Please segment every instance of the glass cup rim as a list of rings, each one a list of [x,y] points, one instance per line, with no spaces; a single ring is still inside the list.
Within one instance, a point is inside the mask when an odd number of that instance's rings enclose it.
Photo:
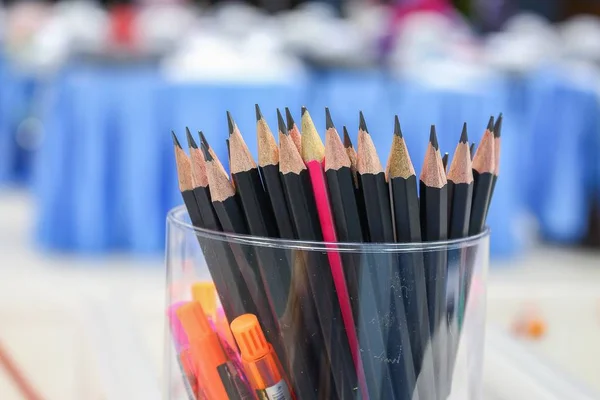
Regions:
[[[249,246],[275,248],[291,250],[328,251],[344,252],[393,253],[426,252],[466,248],[475,246],[490,237],[490,229],[486,226],[481,233],[463,238],[439,241],[406,243],[363,243],[323,242],[296,240],[262,237],[242,234],[222,232],[194,226],[180,216],[189,214],[184,205],[173,207],[167,214],[168,225],[172,225],[187,231],[195,232],[196,236],[207,239]]]

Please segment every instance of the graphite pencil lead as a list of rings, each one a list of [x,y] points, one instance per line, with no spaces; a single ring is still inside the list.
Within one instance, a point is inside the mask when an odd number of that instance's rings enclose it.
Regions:
[[[227,116],[228,122],[229,135],[232,135],[235,127],[235,123],[229,111],[226,112]]]
[[[487,129],[488,131],[492,132],[494,128],[494,116],[490,116],[490,118],[488,122]]]
[[[301,116],[305,116],[304,115],[307,110],[308,109],[304,106],[302,106],[301,109]]]
[[[470,150],[471,158],[473,158],[474,154],[475,146],[475,142],[472,142],[470,146]]]
[[[348,131],[346,126],[343,126],[344,143],[344,147],[347,148],[352,148],[353,146],[352,142],[349,136]]]
[[[446,171],[447,171],[448,160],[449,158],[449,153],[447,152],[445,152],[443,157],[442,158],[443,169]]]
[[[493,129],[494,137],[496,138],[500,138],[501,136],[502,122],[503,118],[503,114],[501,113],[500,113],[497,119]]]
[[[285,107],[286,118],[287,122],[287,129],[290,130],[291,130],[295,123],[295,122],[291,113],[288,107]]]
[[[289,124],[287,129],[286,126],[286,125],[283,119],[283,117],[279,109],[277,109],[278,123],[278,129],[280,134],[289,135],[289,130],[288,132]]]
[[[193,138],[189,128],[186,127],[186,133],[188,144],[189,147],[194,149],[198,149],[198,148],[197,144]]]
[[[209,149],[208,145],[204,142],[202,142],[201,146],[204,157],[206,162],[208,162],[213,161],[213,158],[209,150]]]
[[[363,113],[360,110],[359,115],[359,129],[365,132],[365,133],[369,133],[368,130]]]
[[[335,127],[332,120],[329,109],[328,107],[325,107],[326,119],[326,129],[331,129],[331,128],[335,129]]]
[[[394,135],[399,136],[397,137],[403,138],[403,135],[401,129],[399,120],[398,115],[395,115],[395,116]]]
[[[260,108],[258,104],[255,104],[256,119],[257,121],[264,118],[261,112]]]
[[[201,145],[203,146],[210,147],[210,146],[207,140],[202,131],[199,131],[198,133],[200,137]]]
[[[468,143],[467,126],[466,122],[464,122],[463,126],[462,131],[459,142],[462,143]]]
[[[174,145],[180,148],[182,148],[174,131],[172,129],[172,137]]]
[[[431,144],[435,150],[439,150],[438,140],[437,137],[435,125],[431,125],[430,132],[430,136],[429,140]]]

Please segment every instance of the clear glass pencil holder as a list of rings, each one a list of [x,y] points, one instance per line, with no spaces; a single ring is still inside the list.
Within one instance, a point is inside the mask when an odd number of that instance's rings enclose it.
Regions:
[[[486,281],[489,259],[489,231],[464,239],[441,242],[401,244],[349,243],[324,243],[282,240],[224,233],[195,228],[191,224],[184,206],[173,209],[168,215],[166,251],[167,287],[164,398],[169,400],[192,399],[391,399],[402,400],[481,399],[486,299]]]

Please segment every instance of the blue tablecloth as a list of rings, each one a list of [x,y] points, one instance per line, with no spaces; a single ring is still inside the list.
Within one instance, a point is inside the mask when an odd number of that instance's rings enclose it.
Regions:
[[[31,151],[22,145],[26,139],[26,126],[22,124],[27,118],[32,116],[35,103],[35,96],[39,87],[40,83],[33,75],[22,72],[4,60],[0,59],[0,183],[19,183],[25,181],[29,176],[29,170],[31,163]],[[22,136],[20,145],[18,136],[19,132]]]
[[[566,84],[550,72],[517,81],[500,77],[489,79],[467,90],[442,89],[414,82],[397,81],[380,72],[320,71],[298,82],[263,85],[179,84],[168,82],[154,68],[141,66],[119,67],[73,65],[58,76],[51,88],[45,108],[45,144],[36,161],[34,186],[39,204],[38,239],[43,246],[54,249],[100,252],[117,249],[143,253],[161,250],[164,244],[164,220],[167,210],[181,201],[177,188],[170,132],[171,128],[184,140],[185,126],[195,132],[202,128],[221,160],[227,165],[225,110],[231,111],[252,150],[256,155],[254,103],[259,103],[272,129],[277,131],[275,108],[289,106],[299,120],[301,104],[308,107],[318,128],[324,128],[324,107],[329,106],[339,131],[346,124],[354,139],[357,131],[358,111],[362,109],[383,163],[387,158],[393,127],[393,115],[398,112],[415,168],[420,170],[431,123],[436,123],[441,149],[453,153],[463,122],[467,120],[471,141],[479,141],[490,115],[504,114],[501,174],[488,220],[493,231],[492,252],[496,255],[513,255],[522,248],[521,223],[526,206],[533,208],[548,236],[570,241],[581,236],[587,208],[583,203],[594,179],[580,174],[582,154],[591,155],[590,162],[598,162],[584,138],[598,133],[596,97],[588,91]],[[560,121],[546,116],[561,115]]]

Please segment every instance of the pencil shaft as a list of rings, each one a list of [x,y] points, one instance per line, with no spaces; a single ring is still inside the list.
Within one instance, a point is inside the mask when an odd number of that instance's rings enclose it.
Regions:
[[[373,315],[377,315],[377,306],[374,300],[373,291],[373,285],[368,274],[363,275],[361,267],[361,254],[343,252],[342,257],[345,276],[350,298],[358,339],[360,346],[368,391],[370,398],[383,398],[390,399],[394,398],[393,387],[388,366],[376,358],[387,351],[381,330],[374,327],[371,323]],[[338,238],[343,242],[363,243],[362,232],[355,195],[355,191],[351,169],[347,167],[342,167],[337,170],[327,170],[326,174]]]
[[[311,349],[311,336],[312,332],[308,332],[303,316],[294,316],[294,314],[302,313],[305,308],[293,309],[290,304],[297,304],[304,305],[305,301],[297,298],[298,294],[294,290],[294,285],[292,281],[293,269],[291,254],[282,249],[265,247],[259,247],[254,250],[258,258],[261,277],[270,303],[274,310],[282,337],[285,356],[281,361],[292,380],[297,394],[305,396],[310,395],[318,386],[318,365]],[[270,203],[263,189],[257,168],[232,175],[235,182],[250,232],[253,236],[270,237],[279,237]]]
[[[359,349],[349,295],[341,259],[340,254],[334,251],[327,252],[332,276],[341,310],[343,320],[349,343],[352,356],[357,373],[358,382],[364,395],[366,394],[366,389],[364,381],[362,361],[359,354]],[[337,236],[329,198],[327,186],[323,169],[321,163],[317,161],[310,161],[306,163],[314,194],[317,211],[323,235],[324,241],[331,243],[337,242]],[[328,246],[334,249],[334,246]]]
[[[408,332],[406,312],[404,306],[402,291],[400,266],[394,254],[365,254],[363,268],[366,268],[373,286],[373,291],[379,310],[377,319],[383,332],[384,338],[387,345],[387,349],[384,359],[388,364],[394,386],[396,398],[413,398],[416,380],[410,340]],[[394,236],[389,191],[384,172],[376,174],[359,174],[359,183],[363,193],[366,219],[371,242],[382,243],[394,242]]]
[[[330,360],[338,397],[342,399],[360,397],[360,392],[356,392],[357,384],[357,378],[346,331],[343,322],[339,301],[335,292],[335,287],[327,256],[321,252],[307,251],[305,254],[306,266],[310,284],[325,344],[325,348]],[[310,189],[310,180],[308,171],[304,170],[299,174],[289,173],[284,175],[284,188],[287,193],[292,218],[299,240],[322,241],[323,238],[314,197]]]
[[[279,165],[267,165],[259,168],[264,185],[272,207],[280,238],[291,240],[295,237],[287,203],[281,181],[279,170]]]

